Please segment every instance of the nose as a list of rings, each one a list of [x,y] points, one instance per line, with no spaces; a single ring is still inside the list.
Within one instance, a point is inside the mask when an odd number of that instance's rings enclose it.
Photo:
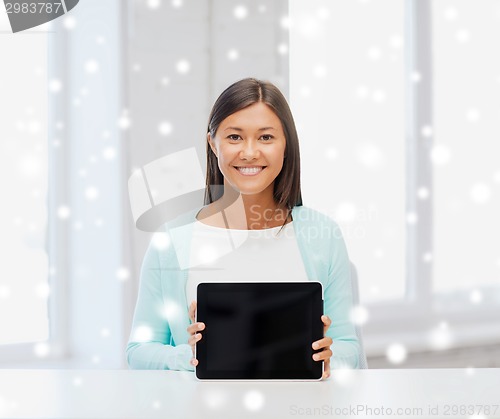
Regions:
[[[242,147],[238,156],[242,159],[250,160],[252,159],[256,159],[259,157],[260,151],[259,146],[257,141],[249,140],[245,140],[247,141],[244,141],[241,147]]]

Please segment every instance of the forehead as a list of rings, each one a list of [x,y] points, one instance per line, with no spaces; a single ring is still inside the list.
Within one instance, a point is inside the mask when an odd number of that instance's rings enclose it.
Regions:
[[[228,126],[238,127],[244,129],[260,128],[261,127],[273,127],[276,129],[281,129],[281,123],[278,117],[270,107],[264,103],[258,102],[247,107],[230,115],[221,122],[221,128]]]

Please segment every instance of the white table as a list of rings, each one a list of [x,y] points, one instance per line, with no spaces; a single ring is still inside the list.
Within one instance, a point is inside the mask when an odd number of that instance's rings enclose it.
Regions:
[[[500,369],[436,369],[396,370],[369,370],[333,371],[332,378],[323,382],[203,382],[196,381],[193,373],[168,371],[84,370],[0,370],[0,418],[170,418],[174,419],[189,418],[311,418],[382,417],[405,418],[500,418]],[[475,410],[464,411],[473,405]],[[406,410],[397,412],[398,407]]]

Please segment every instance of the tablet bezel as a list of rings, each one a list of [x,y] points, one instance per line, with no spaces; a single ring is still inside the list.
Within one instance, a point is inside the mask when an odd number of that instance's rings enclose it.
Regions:
[[[203,295],[211,291],[219,291],[232,292],[251,291],[264,286],[269,292],[306,291],[311,293],[312,303],[312,322],[311,327],[313,338],[311,343],[322,338],[324,326],[321,320],[323,312],[323,291],[321,282],[310,281],[306,282],[209,282],[197,284],[197,306],[196,321],[206,321],[202,318],[206,315]],[[205,329],[202,333],[202,340],[198,342],[195,348],[195,356],[198,360],[198,364],[195,369],[195,375],[200,380],[223,380],[254,381],[258,380],[269,381],[317,381],[322,379],[324,366],[322,361],[312,361],[313,368],[309,370],[265,371],[256,372],[251,375],[244,371],[215,371],[206,369],[206,348],[203,342],[203,338],[207,339]],[[309,353],[309,357],[320,351],[312,349],[311,345],[305,348]]]

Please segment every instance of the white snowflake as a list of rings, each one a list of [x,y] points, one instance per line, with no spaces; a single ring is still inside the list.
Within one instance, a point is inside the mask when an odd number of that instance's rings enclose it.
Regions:
[[[123,281],[127,280],[130,276],[130,271],[125,267],[120,267],[116,272],[116,276],[118,280]]]
[[[94,74],[94,73],[98,72],[99,68],[99,63],[94,59],[89,59],[85,64],[85,71],[90,74]]]
[[[50,346],[45,342],[39,342],[35,344],[33,348],[35,356],[39,358],[43,358],[48,356],[50,352]]]
[[[265,402],[265,400],[264,396],[262,392],[258,390],[250,390],[245,394],[243,399],[243,403],[246,408],[251,411],[256,411],[261,410]]]
[[[227,56],[228,60],[233,61],[237,60],[239,57],[239,52],[237,49],[233,48],[229,50],[228,49]]]
[[[325,156],[328,160],[332,161],[337,159],[338,155],[339,154],[337,149],[331,146],[327,148],[325,152]]]
[[[450,347],[453,340],[452,332],[449,327],[448,323],[443,321],[435,328],[431,330],[428,334],[428,339],[430,344],[433,349],[438,350],[442,350],[446,349]]]
[[[396,49],[398,49],[402,47],[403,45],[403,38],[399,35],[393,35],[390,39],[390,46]]]
[[[456,32],[456,38],[459,43],[465,43],[469,41],[470,39],[470,32],[465,29],[461,29]]]
[[[474,304],[478,304],[482,301],[483,297],[481,290],[475,289],[471,291],[470,296],[470,301]]]
[[[472,108],[468,110],[466,114],[466,119],[470,122],[477,122],[480,118],[481,114],[479,110],[475,108]]]
[[[207,407],[211,409],[217,409],[226,404],[228,397],[227,392],[220,388],[207,388],[206,390],[202,390],[202,399]]]
[[[6,299],[10,297],[11,295],[11,291],[9,287],[5,285],[0,285],[0,299]]]
[[[335,218],[340,222],[348,223],[354,221],[356,217],[357,212],[357,208],[356,205],[350,202],[342,202],[337,206],[336,216]]]
[[[161,135],[163,136],[167,136],[171,134],[173,130],[173,128],[172,124],[168,121],[162,121],[158,126],[158,130]]]
[[[68,15],[64,18],[63,22],[63,26],[68,30],[72,30],[76,27],[77,23],[77,22],[74,16],[70,15]]]
[[[286,55],[288,52],[288,44],[284,43],[282,43],[278,45],[277,50],[280,55]]]
[[[319,64],[313,68],[313,75],[318,78],[324,78],[328,73],[327,67],[325,65]]]
[[[153,332],[151,328],[148,326],[142,325],[144,326],[139,326],[134,329],[133,334],[133,340],[137,342],[146,342],[151,340],[153,336]]]
[[[161,4],[161,1],[159,0],[148,0],[147,3],[147,4],[149,8],[154,10],[159,8]]]
[[[409,225],[414,225],[417,223],[418,219],[418,215],[414,212],[408,212],[406,216],[406,220]]]
[[[86,188],[85,192],[85,196],[89,201],[93,201],[96,200],[99,195],[99,191],[96,187],[92,186],[90,186]]]
[[[38,284],[35,289],[35,294],[38,298],[43,299],[47,299],[50,294],[50,287],[48,283],[46,282],[42,282]]]
[[[394,343],[390,345],[389,345],[386,351],[386,356],[389,362],[393,364],[400,364],[404,362],[406,360],[407,356],[407,350],[405,346],[403,344],[399,343]]]
[[[470,197],[473,202],[477,204],[485,204],[490,201],[491,195],[491,189],[487,184],[481,183],[475,183],[477,184],[473,185],[470,191]]]
[[[377,169],[383,166],[385,162],[385,158],[383,152],[374,144],[363,144],[357,147],[357,157],[361,164],[367,168],[372,169]]]
[[[187,74],[190,70],[191,66],[189,61],[185,59],[180,59],[176,64],[176,68],[178,73],[181,74]]]
[[[61,91],[62,87],[62,82],[58,79],[51,79],[49,82],[49,91],[53,93],[56,93]]]
[[[102,154],[103,158],[107,160],[113,160],[116,156],[116,150],[114,147],[110,146],[103,149]]]
[[[418,83],[422,80],[422,76],[420,72],[416,71],[412,71],[412,73],[410,75],[410,80],[414,83]]]
[[[417,194],[418,198],[424,200],[428,198],[429,196],[429,192],[428,188],[424,187],[420,187],[419,189],[418,187]]]
[[[458,16],[458,12],[456,8],[452,7],[448,7],[444,12],[444,18],[449,21],[453,21],[457,19]]]
[[[382,53],[379,47],[375,46],[374,46],[370,48],[369,49],[367,53],[367,57],[371,60],[375,61],[380,59],[382,54]]]
[[[372,96],[372,100],[376,103],[382,103],[386,101],[386,94],[384,90],[380,89],[377,89],[373,91]]]
[[[350,315],[350,319],[353,324],[358,325],[363,325],[368,321],[369,317],[369,313],[366,307],[361,305],[355,305],[351,310]]]
[[[153,234],[152,241],[152,246],[153,246],[158,250],[165,250],[170,245],[170,241],[169,237],[166,233],[162,233],[158,232]]]
[[[432,137],[433,133],[433,129],[432,126],[426,125],[421,128],[421,132],[422,136],[427,138]]]
[[[432,149],[431,152],[431,158],[432,162],[436,165],[444,165],[448,163],[450,161],[451,155],[450,149],[446,146],[441,144],[435,144]]]
[[[118,127],[123,130],[127,130],[131,125],[131,121],[129,117],[125,111],[120,118],[118,120]]]
[[[234,8],[233,13],[234,17],[239,20],[245,19],[248,15],[248,10],[245,6],[241,5],[239,5]]]

